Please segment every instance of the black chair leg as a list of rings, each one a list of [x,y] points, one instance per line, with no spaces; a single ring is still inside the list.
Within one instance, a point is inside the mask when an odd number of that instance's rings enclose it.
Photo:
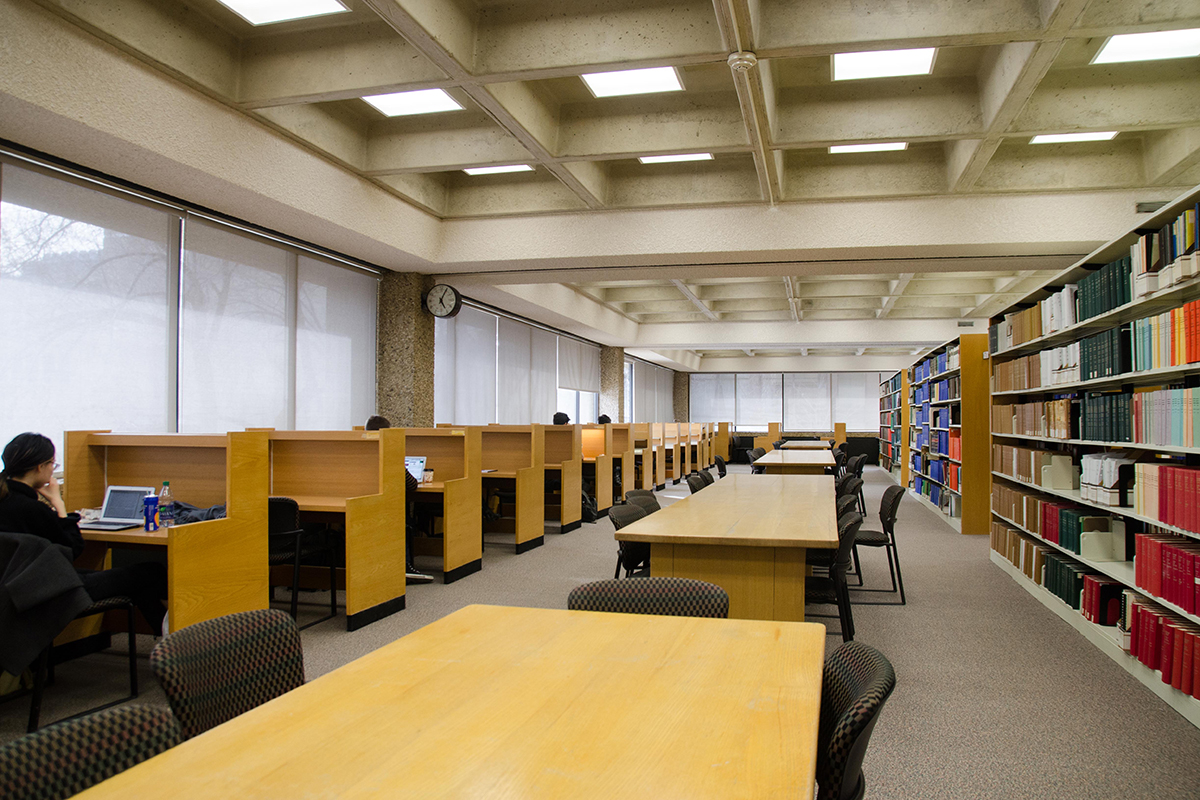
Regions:
[[[858,586],[863,586],[863,577],[862,570],[859,558],[859,553],[856,545],[853,546],[852,553],[852,557],[854,568],[854,572],[858,578]]]
[[[336,561],[332,548],[329,553],[330,567],[330,573],[329,577],[330,583],[330,606],[331,616],[336,617],[338,608],[337,599],[338,588],[337,579],[337,570]]]
[[[616,569],[614,575],[614,579],[620,579],[621,559],[621,555],[619,551],[616,565]]]
[[[46,682],[50,652],[49,646],[43,650],[34,663],[34,680],[27,729],[28,733],[35,732],[38,728],[42,698]]]
[[[137,698],[139,693],[137,669],[137,655],[134,606],[131,604],[127,609],[129,660],[130,698]]]
[[[298,616],[298,596],[301,555],[301,544],[298,536],[295,546],[295,554],[293,562],[293,574],[291,592],[290,614],[295,621]]]
[[[898,554],[898,552],[893,544],[891,548],[890,548],[894,557],[895,570],[900,597],[900,604],[902,605],[906,604],[906,601],[904,589]]]

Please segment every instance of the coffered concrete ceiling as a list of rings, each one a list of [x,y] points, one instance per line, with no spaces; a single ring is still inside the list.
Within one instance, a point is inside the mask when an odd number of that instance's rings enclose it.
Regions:
[[[959,321],[981,321],[1134,221],[1134,200],[1164,200],[1200,182],[1200,58],[1104,65],[1089,62],[1112,34],[1200,27],[1200,0],[857,0],[852,4],[810,0],[345,0],[346,13],[254,27],[214,0],[0,0],[12,32],[0,81],[0,134],[389,267],[433,273],[480,300],[690,369],[809,363],[814,354],[900,365],[931,340],[955,335]],[[49,30],[25,10],[37,7],[238,116],[169,117],[188,101],[138,76],[143,92],[108,109],[78,109],[54,92],[90,81],[131,84],[110,57],[61,39],[55,52],[79,59],[48,92],[17,81],[41,55],[26,32]],[[832,53],[937,47],[930,75],[833,82]],[[684,91],[597,99],[579,79],[586,72],[674,66]],[[134,159],[115,148],[44,144],[71,135],[49,122],[65,116],[121,139],[120,120],[163,108],[162,131],[142,127]],[[444,88],[463,110],[387,119],[360,98],[370,94]],[[265,130],[294,149],[286,153],[249,132],[232,166],[215,163],[237,125]],[[1111,142],[1030,145],[1033,134],[1117,130]],[[906,141],[903,151],[831,155],[829,145]],[[712,152],[709,161],[642,165],[638,156]],[[520,163],[533,172],[471,177],[462,168]],[[17,120],[10,110],[39,106],[54,114]],[[340,176],[348,176],[395,201],[391,207]]]

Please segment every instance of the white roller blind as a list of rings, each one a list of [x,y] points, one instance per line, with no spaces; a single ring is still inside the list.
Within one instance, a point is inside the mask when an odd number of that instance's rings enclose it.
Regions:
[[[530,390],[530,423],[550,424],[557,404],[557,336],[550,332],[531,327]]]
[[[289,428],[288,397],[290,385],[290,328],[287,312],[291,253],[282,249],[196,220],[188,220],[184,259],[179,404],[179,429],[185,432],[210,432],[233,431],[249,427]]]
[[[168,244],[171,217],[166,213],[16,167],[0,166],[0,335],[4,342],[4,379],[0,381],[0,447],[21,431],[37,431],[53,439],[62,462],[62,431],[95,428],[159,433],[173,428],[168,395],[171,385]]]
[[[469,307],[464,307],[454,319],[455,335],[455,362],[454,425],[485,425],[496,422],[497,330],[497,316]]]
[[[845,422],[848,431],[873,431],[878,429],[879,423],[878,405],[879,401],[879,372],[860,372],[856,373],[833,373],[833,422]]]
[[[737,418],[735,422],[738,427],[749,429],[766,429],[770,422],[782,422],[783,409],[782,396],[782,373],[738,373],[736,377]]]
[[[435,424],[454,424],[456,371],[455,364],[456,342],[454,318],[435,318],[435,351],[434,378]]]
[[[634,364],[634,421],[641,423],[656,422],[658,410],[657,405],[657,380],[654,366],[637,360]]]
[[[302,255],[298,264],[296,354],[296,428],[301,430],[344,429],[363,422],[375,410],[376,318],[378,280],[374,277],[335,267]]]
[[[531,381],[531,326],[500,316],[498,324],[497,369],[497,422],[501,424],[529,424],[532,420],[530,403]]]
[[[600,388],[599,349],[570,338],[559,336],[558,341],[558,388],[599,393]]]
[[[784,377],[784,408],[783,423],[785,431],[810,431],[821,432],[832,431],[832,410],[830,388],[830,373],[786,373]]]
[[[656,368],[657,382],[657,422],[671,422],[675,421],[673,401],[673,382],[674,372],[668,369]]]
[[[735,376],[731,374],[692,374],[690,378],[689,395],[689,404],[690,420],[694,422],[733,422],[735,414]]]

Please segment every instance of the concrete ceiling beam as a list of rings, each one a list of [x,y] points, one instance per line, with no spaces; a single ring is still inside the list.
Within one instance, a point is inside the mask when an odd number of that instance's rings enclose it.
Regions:
[[[699,373],[749,372],[842,372],[847,371],[894,372],[911,365],[913,358],[907,355],[895,355],[887,356],[865,355],[856,358],[840,355],[822,355],[817,351],[812,351],[807,356],[799,354],[779,356],[733,357],[705,357],[700,359]]]
[[[719,315],[697,297],[688,286],[679,280],[673,279],[670,281],[682,295],[690,302],[702,313],[711,320],[715,321],[720,319]]]
[[[507,132],[483,115],[473,115],[463,121],[464,127],[447,127],[445,123],[430,119],[412,122],[402,130],[376,129],[366,141],[366,174],[383,175],[407,172],[430,172],[460,169],[464,167],[491,164],[509,164],[529,160],[530,152]]]
[[[895,281],[889,282],[888,293],[886,298],[877,313],[877,317],[881,319],[886,318],[895,306],[897,302],[904,294],[914,277],[914,273],[904,273]]]
[[[732,321],[661,325],[657,324],[642,324],[638,328],[635,346],[698,349],[739,349],[746,347],[765,349],[773,345],[792,346],[844,345],[848,343],[865,346],[878,345],[897,347],[923,345],[933,346],[959,334],[955,320],[928,320],[914,321],[894,319],[877,320],[867,327],[855,320],[804,320],[798,323],[789,319],[773,322],[754,322]]]
[[[294,105],[259,110],[258,116],[304,145],[316,148],[357,172],[366,166],[367,139],[358,120],[341,109],[309,105]]]
[[[737,97],[731,85],[729,92],[689,93],[608,98],[602,103],[568,103],[561,108],[560,119],[561,127],[556,147],[559,157],[572,158],[605,155],[631,157],[638,153],[672,153],[723,150],[746,150],[748,143]]]
[[[408,201],[432,214],[439,216],[446,214],[448,202],[448,183],[444,174],[438,173],[429,174],[413,173],[380,176],[376,180],[394,190]]]
[[[1178,181],[1180,176],[1200,164],[1200,126],[1144,134],[1143,138],[1144,170],[1147,181],[1156,184],[1167,184]]]
[[[314,103],[357,98],[367,95],[432,88],[447,85],[447,76],[386,24],[381,21],[362,25],[334,27],[252,38],[245,41],[241,52],[237,101],[241,107],[250,109],[294,103]]]
[[[976,188],[980,191],[1019,192],[1043,192],[1066,191],[1073,187],[1104,189],[1146,184],[1141,140],[1130,137],[1107,142],[1051,145],[1006,144],[997,149],[986,172],[977,181]]]

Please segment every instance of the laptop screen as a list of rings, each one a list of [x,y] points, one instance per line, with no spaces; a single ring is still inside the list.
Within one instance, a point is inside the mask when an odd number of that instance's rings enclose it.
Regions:
[[[426,462],[426,456],[406,456],[405,461],[406,469],[418,482],[422,481]]]
[[[143,500],[148,492],[148,487],[125,487],[115,486],[108,488],[101,516],[103,520],[128,520],[136,522],[141,519],[143,512]]]

